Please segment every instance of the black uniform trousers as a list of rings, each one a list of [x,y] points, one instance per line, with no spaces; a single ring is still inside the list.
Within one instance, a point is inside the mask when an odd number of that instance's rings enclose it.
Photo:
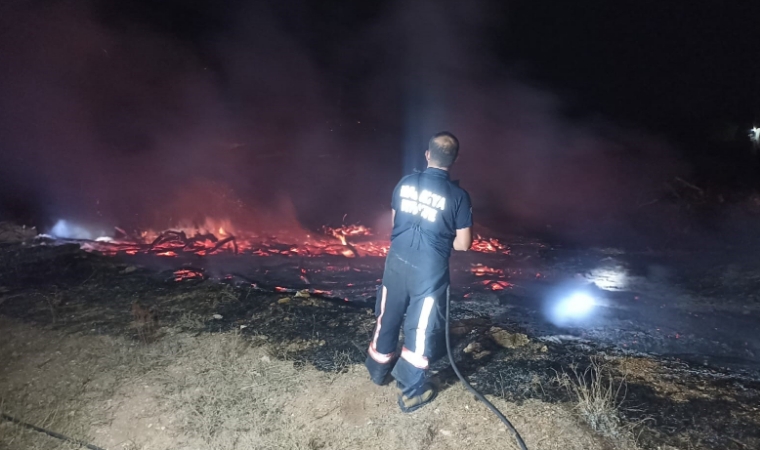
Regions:
[[[386,261],[382,284],[379,288],[375,310],[377,322],[369,348],[366,364],[372,379],[379,384],[385,379],[390,371],[405,395],[410,396],[418,395],[426,379],[429,364],[445,354],[445,304],[449,283],[449,260],[417,251],[399,252],[391,248]],[[403,323],[404,343],[398,358],[399,331]]]

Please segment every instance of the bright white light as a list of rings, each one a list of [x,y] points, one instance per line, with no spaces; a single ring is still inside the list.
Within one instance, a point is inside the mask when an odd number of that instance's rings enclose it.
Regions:
[[[568,322],[583,319],[590,315],[597,305],[596,299],[586,292],[576,292],[571,295],[560,300],[554,304],[550,311],[549,315],[551,319],[555,324],[560,325],[564,324]]]
[[[595,299],[588,294],[584,293],[576,293],[560,303],[560,311],[567,317],[574,317],[578,318],[586,316],[595,306]]]
[[[48,234],[55,238],[62,239],[93,240],[101,242],[110,242],[114,240],[108,235],[109,234],[101,229],[94,228],[98,225],[86,225],[76,224],[63,219],[57,221]]]
[[[751,128],[750,133],[749,133],[751,141],[753,141],[757,145],[760,141],[760,128],[756,127],[752,127],[754,128]]]
[[[59,220],[52,229],[50,233],[54,236],[59,238],[78,239],[92,239],[92,235],[89,231],[82,227],[63,220]]]

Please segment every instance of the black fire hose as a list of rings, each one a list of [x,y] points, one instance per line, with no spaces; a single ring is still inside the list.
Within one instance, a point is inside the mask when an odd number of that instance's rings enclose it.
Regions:
[[[92,450],[106,450],[102,448],[84,441],[68,437],[59,433],[24,422],[14,417],[4,413],[1,413],[0,417],[19,426],[42,433],[57,439],[77,445]]]
[[[514,437],[518,445],[521,450],[528,450],[523,440],[518,432],[509,420],[489,401],[483,395],[470,385],[468,381],[463,377],[455,363],[452,353],[450,341],[450,292],[447,288],[446,299],[446,311],[445,315],[446,322],[445,326],[446,338],[446,344],[449,361],[454,371],[459,379],[463,384],[476,398],[487,406],[504,424]]]

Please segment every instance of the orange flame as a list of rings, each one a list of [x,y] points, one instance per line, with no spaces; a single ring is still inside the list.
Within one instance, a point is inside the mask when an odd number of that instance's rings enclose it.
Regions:
[[[373,238],[372,230],[365,226],[356,224],[343,226],[336,228],[322,227],[323,235],[293,235],[286,232],[276,236],[265,236],[249,232],[226,219],[207,218],[201,223],[184,221],[166,231],[140,230],[129,233],[122,229],[117,229],[119,237],[102,242],[91,241],[79,243],[84,250],[98,252],[106,255],[146,253],[169,257],[174,257],[180,254],[206,256],[227,252],[260,256],[288,256],[311,257],[322,255],[342,256],[348,258],[363,256],[383,257],[387,255],[390,245],[385,238]],[[484,238],[477,235],[472,247],[473,251],[484,253],[495,253],[510,254],[508,246],[493,238]],[[476,265],[471,271],[477,276],[504,277],[503,270]]]
[[[507,255],[509,255],[511,251],[507,245],[501,243],[498,239],[494,238],[484,238],[480,235],[476,235],[471,247],[473,251],[485,253],[501,253]]]
[[[497,269],[482,265],[483,264],[475,264],[471,269],[471,271],[474,275],[479,277],[487,275],[504,277],[504,271],[501,269]]]
[[[181,269],[174,272],[174,280],[178,282],[180,281],[196,279],[203,279],[204,277],[203,272],[197,270],[189,269]]]
[[[500,290],[504,290],[506,288],[511,288],[515,286],[513,284],[506,281],[499,280],[492,283],[490,285],[491,290],[496,291]]]

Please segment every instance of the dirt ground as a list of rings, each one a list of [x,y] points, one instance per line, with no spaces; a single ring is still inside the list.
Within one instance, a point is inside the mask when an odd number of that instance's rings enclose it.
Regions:
[[[225,279],[176,281],[171,270],[167,273],[84,252],[77,247],[6,246],[0,250],[0,411],[21,421],[108,449],[276,449],[517,448],[499,421],[461,386],[444,358],[432,367],[442,390],[436,402],[408,416],[398,411],[395,387],[378,387],[369,382],[361,363],[376,320],[368,304],[235,284]],[[469,306],[492,307],[498,298],[473,296],[452,310],[452,339],[454,355],[465,376],[512,420],[531,449],[699,450],[704,449],[740,450],[760,447],[760,383],[753,374],[635,352],[622,352],[570,334],[544,339],[515,322],[501,322]],[[70,449],[78,447],[0,419],[0,449]]]
[[[472,449],[517,448],[501,423],[458,384],[442,392],[436,402],[412,414],[401,414],[396,403],[396,390],[393,386],[378,387],[369,382],[362,366],[349,363],[332,373],[294,365],[293,361],[279,358],[267,342],[232,332],[193,335],[168,329],[158,341],[147,344],[124,338],[55,331],[0,317],[3,338],[0,344],[0,393],[3,411],[21,420],[109,449],[149,450],[178,449],[457,449],[466,447]],[[511,418],[531,449],[608,449],[616,446],[584,427],[568,406],[532,400],[516,404],[492,397],[492,401]],[[0,423],[0,449],[53,449],[78,447],[7,422]]]

